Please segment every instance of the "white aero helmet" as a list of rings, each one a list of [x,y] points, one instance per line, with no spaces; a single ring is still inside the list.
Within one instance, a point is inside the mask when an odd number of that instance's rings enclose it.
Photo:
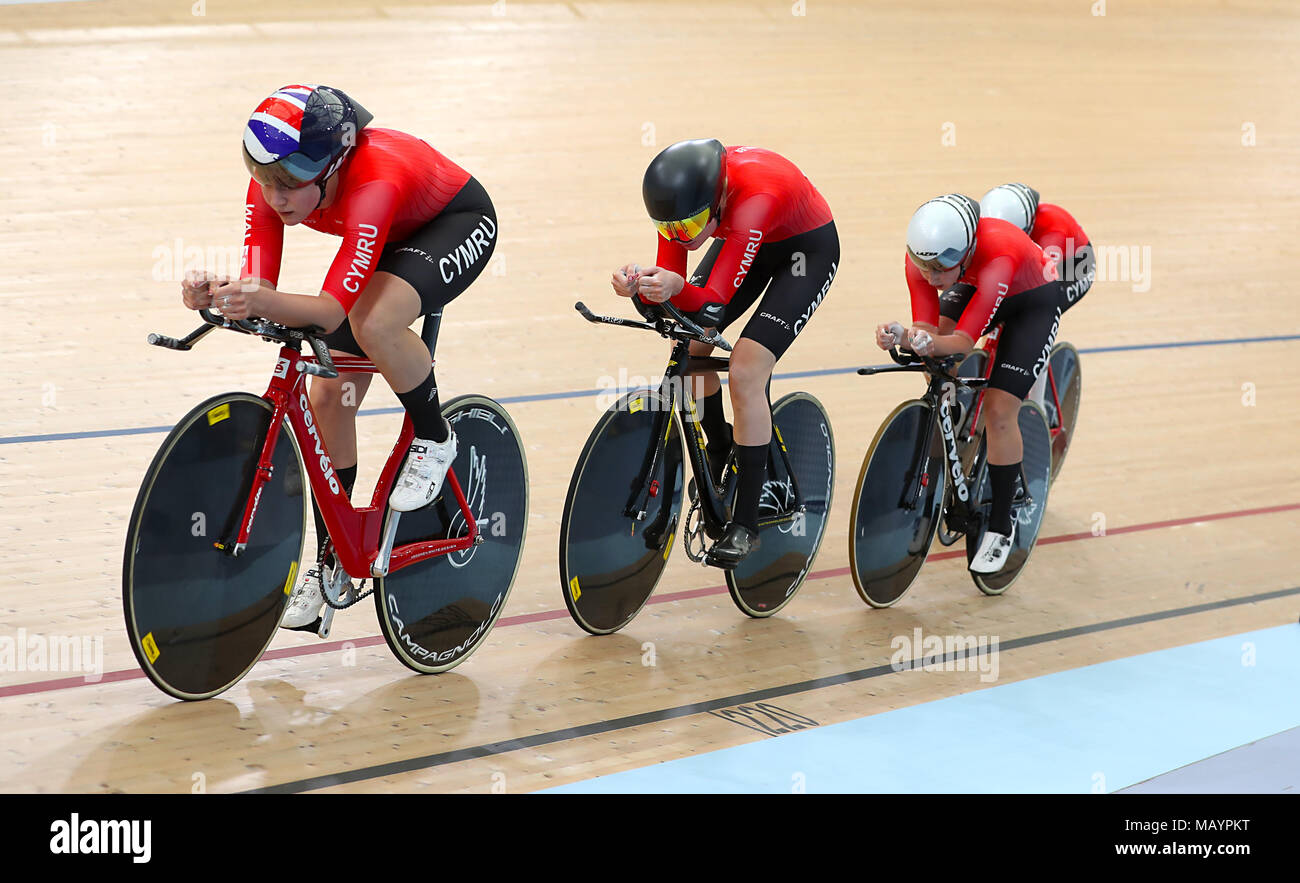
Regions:
[[[913,215],[907,230],[907,246],[909,257],[918,268],[935,272],[947,271],[965,262],[975,248],[977,227],[980,215],[980,205],[963,194],[948,194],[930,200],[920,206]]]
[[[1021,183],[1009,183],[994,188],[984,195],[980,203],[981,216],[1003,219],[1019,227],[1028,234],[1032,231],[1039,203],[1039,192]]]

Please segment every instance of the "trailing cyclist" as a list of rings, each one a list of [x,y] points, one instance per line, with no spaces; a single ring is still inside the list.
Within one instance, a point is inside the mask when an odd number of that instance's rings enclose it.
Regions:
[[[906,278],[911,298],[913,322],[910,330],[895,322],[877,326],[876,343],[884,350],[902,344],[921,356],[943,356],[968,353],[988,330],[1001,324],[997,356],[984,397],[987,455],[993,497],[989,526],[969,567],[974,573],[995,573],[1004,567],[1014,543],[1015,524],[1011,512],[1024,455],[1018,419],[1019,408],[1040,373],[1044,372],[1059,325],[1064,300],[1055,265],[1024,231],[1001,219],[981,217],[979,204],[962,194],[949,194],[925,202],[915,211],[907,230]]]

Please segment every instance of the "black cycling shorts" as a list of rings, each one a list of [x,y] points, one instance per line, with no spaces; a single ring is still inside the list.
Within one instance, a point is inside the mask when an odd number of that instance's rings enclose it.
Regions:
[[[1073,260],[1068,263],[1064,262],[1058,267],[1063,285],[1062,313],[1067,311],[1087,294],[1095,280],[1096,272],[1095,252],[1090,243],[1076,250]]]
[[[376,266],[376,272],[391,273],[409,283],[421,297],[421,315],[439,314],[444,306],[463,292],[480,274],[493,254],[498,237],[496,213],[487,192],[472,176],[441,212],[409,237],[386,245]],[[364,356],[364,352],[353,336],[349,321],[345,320],[335,331],[323,338],[330,349]]]
[[[816,229],[779,241],[761,245],[754,257],[753,265],[716,322],[719,331],[724,330],[742,315],[762,296],[761,301],[740,335],[764,346],[779,360],[805,326],[826,295],[836,273],[840,256],[840,247],[835,225],[832,221]],[[724,240],[715,240],[689,279],[691,285],[705,286],[716,260],[724,245]]]
[[[1040,372],[1045,370],[1065,306],[1064,284],[1058,280],[1018,293],[1003,300],[988,323],[988,328],[1003,325],[997,341],[996,362],[989,379],[989,387],[1005,391],[1023,400],[1027,396]],[[967,283],[958,283],[940,296],[940,315],[958,321],[976,289]]]

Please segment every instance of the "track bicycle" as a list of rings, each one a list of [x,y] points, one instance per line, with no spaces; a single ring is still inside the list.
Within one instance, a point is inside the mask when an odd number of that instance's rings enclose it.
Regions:
[[[727,371],[727,358],[690,356],[689,343],[700,340],[728,352],[732,347],[713,329],[707,331],[667,302],[647,309],[648,322],[595,315],[580,302],[574,307],[588,322],[652,331],[675,342],[659,387],[638,389],[622,394],[601,416],[580,453],[566,497],[560,531],[559,566],[563,596],[574,622],[591,634],[609,634],[626,626],[646,604],[665,568],[679,523],[684,495],[690,501],[682,534],[687,556],[694,562],[711,565],[707,546],[724,534],[736,488],[737,471],[732,451],[720,476],[711,475],[704,436],[686,378],[696,371]],[[759,546],[725,575],[730,595],[739,610],[754,618],[770,617],[789,603],[803,582],[822,539],[831,502],[834,477],[834,446],[829,418],[820,403],[806,392],[785,394],[772,408],[773,433],[769,448],[768,476],[758,507]],[[683,459],[688,463],[695,480],[684,487]]]
[[[317,329],[293,329],[262,319],[231,320],[201,309],[203,325],[181,340],[151,333],[148,343],[185,352],[217,328],[246,333],[281,347],[265,394],[226,392],[198,404],[167,435],[146,473],[129,520],[123,564],[123,604],[129,642],[146,676],[165,693],[183,700],[209,699],[234,685],[251,669],[273,639],[298,576],[307,521],[309,485],[329,531],[321,549],[335,576],[320,586],[327,606],[317,622],[304,628],[327,638],[335,613],[373,595],[382,632],[393,654],[418,673],[443,672],[462,662],[481,645],[502,611],[515,577],[526,530],[528,499],[526,459],[516,427],[500,404],[480,395],[459,396],[443,405],[443,414],[459,437],[458,453],[437,499],[422,509],[401,514],[390,509],[387,500],[414,433],[408,415],[367,506],[354,508],[341,489],[306,392],[306,377],[336,378],[340,372],[379,373],[373,362],[355,356],[332,358]],[[432,352],[441,314],[426,317],[422,337]]]
[[[937,531],[953,542],[965,535],[968,562],[973,560],[988,519],[992,503],[983,426],[962,444],[962,402],[976,401],[988,378],[953,373],[957,357],[923,358],[896,347],[889,352],[896,365],[859,368],[860,376],[909,371],[927,374],[928,385],[923,397],[900,403],[880,426],[864,458],[855,490],[850,527],[850,568],[859,596],[870,606],[883,608],[897,603],[910,587],[925,560]],[[970,574],[977,587],[986,595],[1002,595],[1024,570],[1036,541],[1047,503],[1052,461],[1052,440],[1045,413],[1037,403],[1023,402],[1017,415],[1025,453],[1011,513],[1017,524],[1014,546],[1003,569],[993,574]]]

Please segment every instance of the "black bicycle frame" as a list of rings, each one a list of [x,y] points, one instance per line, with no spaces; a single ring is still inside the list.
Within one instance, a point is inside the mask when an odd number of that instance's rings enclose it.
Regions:
[[[723,530],[727,522],[724,503],[728,488],[725,484],[721,496],[717,493],[709,468],[704,437],[701,431],[694,400],[685,389],[684,378],[702,371],[726,372],[730,364],[727,359],[689,355],[690,340],[679,340],[675,344],[658,391],[660,400],[668,405],[657,409],[649,446],[624,514],[639,521],[645,519],[649,499],[660,491],[652,477],[662,455],[669,431],[668,422],[676,412],[684,434],[690,463],[694,475],[706,524],[716,532]],[[788,510],[760,521],[759,528],[788,521],[805,508],[783,439],[774,422],[773,437],[778,443],[780,465],[793,490],[794,503]]]
[[[916,438],[917,449],[912,459],[913,467],[900,498],[899,507],[908,510],[914,509],[922,496],[923,477],[929,474],[931,460],[930,442],[936,428],[942,428],[941,437],[944,451],[946,480],[967,489],[967,499],[962,499],[954,492],[953,514],[962,520],[967,520],[973,511],[970,498],[978,483],[976,474],[967,475],[957,449],[957,427],[954,423],[945,389],[950,383],[978,391],[987,385],[987,378],[961,379],[950,372],[950,362],[926,358],[920,362],[911,361],[891,350],[891,356],[899,365],[859,369],[859,374],[871,374],[901,372],[926,372],[930,379],[928,387],[921,399],[930,406],[925,430]],[[947,419],[946,429],[941,421],[945,415]]]

